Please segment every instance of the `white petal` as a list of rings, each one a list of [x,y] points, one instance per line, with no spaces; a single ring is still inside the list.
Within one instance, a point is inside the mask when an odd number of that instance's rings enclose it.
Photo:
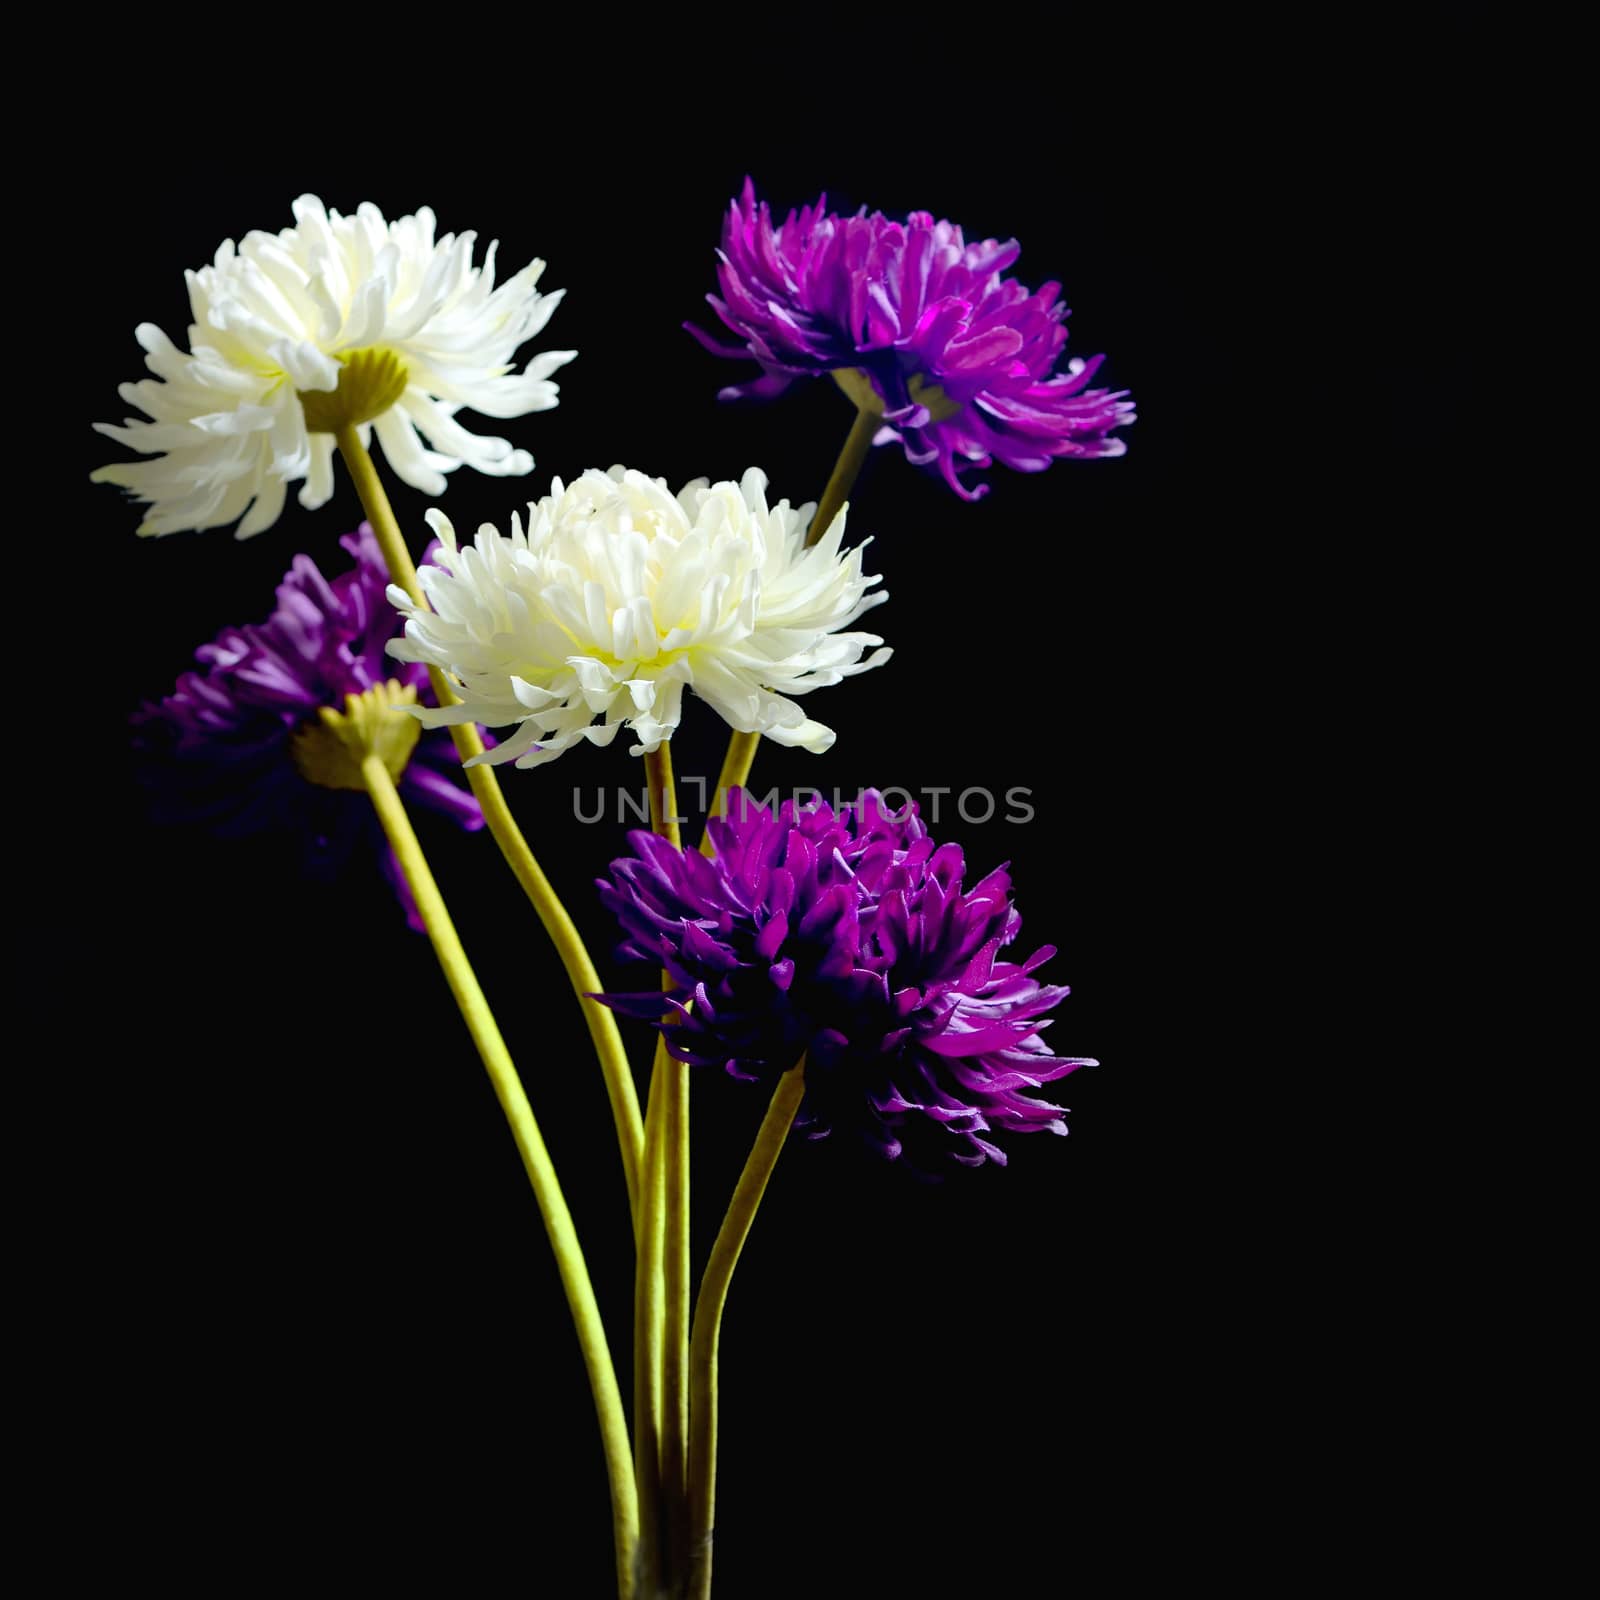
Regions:
[[[424,493],[442,495],[447,487],[446,477],[432,463],[437,459],[424,450],[410,420],[398,410],[393,408],[373,421],[374,430],[383,448],[385,458],[402,481]]]
[[[310,435],[310,462],[306,481],[298,497],[300,506],[308,510],[318,509],[331,499],[334,489],[334,478],[332,461],[335,445],[332,435],[324,433]]]
[[[275,475],[267,475],[263,481],[253,504],[236,529],[236,537],[240,539],[250,538],[274,525],[281,515],[286,498],[287,480]]]

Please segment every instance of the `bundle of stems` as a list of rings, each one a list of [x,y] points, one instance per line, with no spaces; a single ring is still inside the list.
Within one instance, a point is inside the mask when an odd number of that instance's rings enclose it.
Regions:
[[[382,758],[371,750],[360,756],[360,775],[404,875],[459,1012],[493,1085],[534,1192],[573,1319],[597,1413],[610,1491],[619,1600],[709,1600],[712,1574],[720,1328],[734,1269],[805,1091],[805,1057],[782,1074],[717,1234],[691,1312],[689,1246],[690,1162],[688,1067],[672,1055],[664,1032],[658,1035],[644,1114],[614,1015],[593,998],[603,987],[581,938],[519,828],[489,764],[468,764],[465,771],[491,833],[546,929],[581,1005],[605,1082],[616,1130],[634,1233],[633,1429],[627,1427],[614,1363],[577,1233],[527,1094]],[[426,603],[416,570],[379,475],[353,424],[334,434],[392,578],[418,604]],[[868,453],[878,419],[865,407],[857,415],[811,525],[807,543],[815,543],[841,509]],[[646,760],[653,832],[682,849],[670,744],[664,741]],[[721,815],[729,792],[747,781],[760,735],[734,731],[719,775],[711,815]],[[485,751],[476,726],[462,723],[450,730],[464,765]],[[445,674],[428,669],[439,706],[458,700]],[[708,829],[699,849],[714,853]]]

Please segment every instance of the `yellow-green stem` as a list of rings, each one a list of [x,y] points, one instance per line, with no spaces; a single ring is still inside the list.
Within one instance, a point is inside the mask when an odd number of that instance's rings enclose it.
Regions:
[[[446,979],[504,1112],[536,1197],[576,1329],[597,1412],[611,1494],[619,1596],[632,1600],[635,1550],[639,1529],[638,1504],[630,1468],[628,1435],[618,1385],[596,1299],[570,1215],[540,1131],[508,1051],[452,923],[397,792],[381,757],[373,754],[362,760],[361,773],[391,848],[399,862]]]
[[[807,534],[806,545],[813,545],[822,537],[847,499],[872,447],[872,440],[881,422],[881,417],[865,409],[858,409],[855,419],[828,481]],[[731,736],[718,781],[710,815],[719,817],[725,814],[727,789],[746,784],[760,739],[760,734],[735,731]],[[708,829],[702,836],[699,848],[709,858],[714,852]]]
[[[695,1308],[691,1348],[691,1424],[689,1462],[690,1600],[710,1600],[717,1435],[717,1387],[720,1326],[733,1271],[803,1095],[805,1060],[804,1056],[779,1082],[712,1248]]]
[[[603,989],[598,974],[570,917],[530,849],[505,800],[492,766],[466,767],[466,775],[491,832],[549,935],[576,993],[599,1059],[618,1136],[631,1213],[637,1225],[639,1178],[643,1141],[643,1127],[634,1081],[614,1014],[587,997]],[[335,436],[391,576],[419,604],[425,602],[407,547],[372,459],[354,427],[344,427]],[[469,724],[450,729],[463,763],[484,749],[477,727]],[[436,701],[442,706],[457,702],[451,686],[437,668],[429,668]]]
[[[636,1247],[634,1306],[634,1472],[638,1496],[640,1523],[638,1585],[639,1600],[655,1600],[662,1581],[661,1412],[661,1355],[664,1305],[663,1248],[665,1234],[664,1169],[661,1159],[663,1097],[652,1092],[647,1103]],[[657,1072],[666,1052],[657,1040]]]
[[[833,469],[807,534],[806,545],[814,545],[825,535],[837,514],[846,501],[872,448],[872,441],[882,422],[882,417],[866,409],[858,409],[850,431]]]
[[[722,817],[726,812],[728,789],[745,786],[759,744],[760,734],[737,732],[732,733],[719,776],[710,812],[711,817]],[[699,848],[702,854],[709,858],[715,851],[708,828],[703,832]]]
[[[689,1262],[689,1068],[658,1045],[652,1077],[650,1104],[661,1101],[661,1158],[664,1202],[661,1457],[662,1509],[667,1536],[667,1573],[673,1581],[682,1581],[686,1528],[686,1465],[688,1418],[688,1350],[690,1307]],[[677,848],[682,848],[670,743],[664,742],[645,758],[653,830]]]
[[[650,802],[652,830],[675,847],[681,849],[680,819],[676,811],[675,781],[669,742],[663,741],[654,752],[646,754],[644,758]]]

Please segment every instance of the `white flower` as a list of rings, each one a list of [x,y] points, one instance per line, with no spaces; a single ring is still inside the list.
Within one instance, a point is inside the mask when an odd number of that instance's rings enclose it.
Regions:
[[[766,475],[752,468],[739,483],[695,480],[674,499],[665,482],[619,467],[590,471],[530,506],[526,530],[514,514],[509,537],[485,523],[472,546],[459,547],[450,520],[434,509],[426,518],[445,546],[420,574],[431,612],[391,585],[388,598],[407,618],[403,637],[387,647],[399,660],[432,664],[455,676],[462,704],[414,711],[429,727],[468,722],[521,727],[477,761],[534,766],[551,760],[580,738],[607,745],[624,724],[638,737],[635,754],[655,750],[679,725],[683,689],[689,685],[734,728],[821,753],[835,736],[788,698],[878,665],[890,656],[872,634],[843,631],[887,595],[867,593],[880,579],[861,574],[862,545],[843,554],[844,510],[815,547],[804,545],[813,506],[766,505]]]
[[[193,319],[186,353],[150,322],[135,330],[154,378],[120,386],[120,396],[154,420],[96,425],[99,431],[155,459],[101,467],[92,478],[122,486],[152,506],[138,532],[155,535],[218,526],[242,517],[236,537],[257,535],[279,519],[289,482],[306,480],[298,498],[307,509],[323,505],[333,493],[333,433],[308,429],[302,394],[313,408],[312,427],[331,427],[330,417],[359,423],[364,445],[375,431],[391,467],[407,484],[432,495],[444,492],[444,474],[463,462],[492,475],[526,474],[534,461],[503,438],[472,435],[453,419],[461,407],[506,419],[557,405],[557,386],[548,378],[576,352],[554,351],[535,356],[520,374],[510,371],[513,352],[542,329],[565,291],[540,296],[535,288],[545,264],[537,259],[495,289],[495,243],[479,268],[471,265],[475,233],[434,237],[435,217],[427,207],[389,224],[371,203],[344,217],[304,195],[293,204],[296,225],[279,233],[250,232],[239,246],[225,240],[211,266],[186,273]]]

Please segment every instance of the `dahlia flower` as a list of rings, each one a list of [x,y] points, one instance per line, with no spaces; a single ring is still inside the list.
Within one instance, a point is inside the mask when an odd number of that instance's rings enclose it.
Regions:
[[[252,230],[239,245],[224,240],[211,265],[186,274],[193,318],[185,352],[150,322],[135,329],[154,378],[120,386],[121,398],[148,416],[96,429],[154,460],[108,464],[92,478],[122,486],[151,507],[138,531],[153,536],[238,522],[236,537],[251,537],[277,522],[289,483],[304,480],[300,505],[316,509],[333,494],[334,427],[358,423],[364,445],[375,432],[391,467],[407,484],[434,496],[443,492],[446,473],[464,462],[489,475],[525,475],[534,461],[503,438],[470,434],[454,417],[463,407],[501,419],[557,405],[552,373],[576,354],[558,350],[534,356],[520,374],[510,370],[514,351],[541,331],[565,291],[542,295],[535,289],[545,264],[537,259],[495,288],[495,243],[479,268],[472,265],[475,233],[434,237],[435,215],[427,208],[389,223],[371,203],[344,217],[309,194],[294,201],[295,226],[274,234]]]
[[[277,606],[266,622],[229,628],[195,652],[200,669],[182,674],[171,694],[142,706],[133,718],[140,772],[164,820],[205,823],[227,837],[281,826],[304,832],[313,871],[336,871],[359,844],[376,848],[415,928],[422,928],[368,801],[359,791],[360,778],[318,722],[322,708],[343,709],[348,696],[392,689],[385,698],[407,701],[432,693],[422,668],[393,670],[383,652],[396,620],[383,595],[388,576],[371,529],[366,524],[340,541],[356,562],[353,569],[328,580],[308,555],[297,555],[277,592]],[[404,797],[475,831],[484,824],[477,802],[448,773],[458,769],[453,745],[442,735],[420,738],[417,721],[395,708],[396,727],[385,757]]]
[[[646,830],[629,834],[634,854],[613,862],[599,894],[624,928],[623,956],[665,967],[670,989],[602,997],[617,1010],[655,1022],[675,1058],[771,1085],[806,1052],[805,1097],[797,1122],[815,1138],[846,1125],[887,1156],[926,1170],[946,1159],[973,1166],[1007,1157],[990,1135],[1044,1130],[1066,1134],[1061,1108],[1023,1093],[1093,1061],[1053,1055],[1039,1037],[1048,1013],[1069,991],[1031,977],[1054,950],[1045,946],[1020,963],[1000,959],[1021,929],[1004,866],[966,889],[962,849],[951,843],[936,847],[912,805],[897,817],[873,790],[836,814],[824,801],[804,810],[787,800],[777,814],[733,790],[724,817],[710,821],[716,855],[679,850]]]
[[[840,514],[826,538],[808,550],[804,537],[813,507],[767,504],[765,474],[751,468],[739,483],[693,481],[674,498],[665,482],[619,467],[587,473],[529,506],[527,528],[514,514],[509,537],[484,524],[472,546],[459,547],[450,519],[435,510],[427,514],[445,549],[421,580],[431,611],[392,585],[388,598],[407,616],[404,637],[388,647],[397,660],[433,664],[455,676],[460,705],[416,713],[428,727],[467,722],[520,726],[481,760],[529,767],[550,761],[580,738],[604,746],[626,725],[638,740],[632,753],[653,751],[678,728],[684,689],[689,686],[734,728],[819,753],[835,736],[788,698],[879,665],[889,656],[876,635],[848,630],[863,613],[886,598],[860,570],[864,544],[842,554],[845,517]]]
[[[1125,453],[1125,442],[1111,434],[1136,418],[1126,392],[1087,388],[1104,356],[1057,364],[1067,338],[1058,282],[1033,291],[1002,275],[1021,254],[1017,241],[966,243],[960,226],[914,211],[903,224],[876,212],[844,217],[826,211],[826,196],[776,225],[748,177],[725,222],[718,273],[722,294],[706,298],[741,343],[730,348],[690,323],[684,326],[714,355],[757,360],[764,376],[720,391],[723,399],[778,395],[796,378],[833,373],[858,403],[884,417],[874,444],[900,442],[910,462],[935,464],[953,489],[968,501],[982,497],[988,486],[962,483],[962,463],[981,470],[996,460],[1018,471],[1043,471],[1057,457],[1111,457]]]

